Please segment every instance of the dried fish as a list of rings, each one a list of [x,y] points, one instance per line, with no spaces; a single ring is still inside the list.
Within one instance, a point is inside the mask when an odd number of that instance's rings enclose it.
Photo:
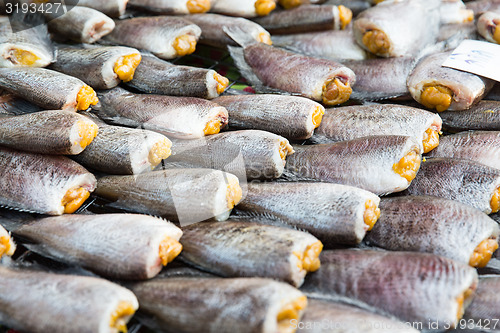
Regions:
[[[153,316],[157,322],[154,328],[173,333],[195,333],[199,332],[214,333],[251,333],[255,332],[270,333],[287,333],[295,331],[289,327],[292,320],[300,320],[307,303],[306,297],[298,290],[287,284],[268,279],[256,278],[211,278],[182,277],[176,278],[156,279],[135,284],[131,289],[139,300],[141,310]]]
[[[42,110],[44,109],[23,99],[12,94],[4,92],[5,94],[0,95],[0,115],[23,115],[29,113],[44,111]]]
[[[76,77],[80,79],[95,89],[109,89],[115,87],[122,81],[127,82],[133,79],[135,70],[141,61],[141,56],[138,50],[132,48],[122,47],[112,47],[100,46],[102,47],[82,48],[67,47],[58,49],[57,62],[52,65],[51,69]]]
[[[485,130],[500,131],[500,102],[496,101],[488,101],[482,100],[470,109],[461,111],[449,111],[441,112],[440,115],[443,121],[443,128],[449,132],[458,132],[466,130]]]
[[[470,9],[467,9],[463,1],[461,0],[441,0],[440,7],[440,18],[441,24],[452,24],[470,22],[474,21],[474,11]]]
[[[472,319],[476,323],[482,326],[488,330],[492,329],[493,331],[498,328],[495,324],[500,316],[499,307],[500,301],[498,292],[500,289],[500,276],[496,275],[481,275],[479,279],[475,297],[470,305],[466,310],[464,317],[470,323],[469,319]]]
[[[221,170],[233,173],[242,180],[251,179],[271,179],[280,177],[283,172],[287,157],[294,153],[292,147],[285,138],[268,132],[256,130],[244,130],[240,131],[233,131],[212,135],[196,140],[174,140],[175,154],[165,162],[166,167],[201,168],[209,168]]]
[[[125,332],[127,323],[138,307],[138,301],[132,292],[118,285],[102,279],[92,277],[71,275],[63,275],[27,270],[13,269],[0,266],[0,322],[14,329],[36,333],[46,332],[63,333],[89,332],[110,333]]]
[[[421,104],[429,108],[434,108],[439,112],[447,110],[451,111],[468,109],[474,104],[481,100],[493,86],[493,81],[473,74],[445,67],[441,67],[442,63],[448,58],[452,51],[448,51],[431,55],[420,61],[409,76],[407,82],[409,91],[414,99]]]
[[[336,6],[342,5],[348,8],[353,12],[353,16],[355,17],[360,13],[365,10],[371,7],[371,5],[370,1],[364,0],[328,0],[323,2],[323,4],[328,5],[338,5]]]
[[[408,194],[419,195],[430,195],[455,200],[474,207],[488,214],[500,211],[500,170],[492,168],[477,162],[463,159],[441,158],[427,159],[422,165],[419,172],[408,189]]]
[[[46,15],[48,22],[48,27],[50,32],[59,38],[65,40],[71,40],[83,43],[93,43],[99,40],[104,36],[108,34],[114,29],[115,25],[114,21],[109,17],[97,10],[87,7],[74,6],[73,8],[61,15],[61,13],[56,11],[54,13],[47,11]]]
[[[16,245],[10,235],[4,228],[1,224],[0,227],[0,260],[4,255],[8,256],[12,256],[14,253],[16,249]]]
[[[313,179],[326,182],[338,183],[358,187],[372,192],[376,194],[384,194],[401,191],[407,188],[415,177],[419,169],[421,160],[420,141],[408,136],[386,135],[388,136],[372,136],[330,144],[320,144],[308,146],[293,146],[295,153],[288,158],[285,175],[289,174],[290,178],[297,177],[301,179]]]
[[[232,95],[222,96],[212,101],[228,109],[229,118],[229,127],[239,129],[255,129],[267,131],[280,135],[291,140],[300,140],[309,138],[320,124],[325,110],[322,105],[309,99],[295,96],[284,96],[273,94],[253,94],[251,95]]]
[[[372,193],[358,188],[339,184],[295,182],[279,182],[277,183],[248,183],[247,188],[247,194],[237,207],[238,215],[254,217],[257,222],[306,230],[319,239],[327,246],[342,244],[355,244],[360,243],[367,231],[372,229],[380,215],[378,205],[381,199]]]
[[[127,279],[140,280],[154,277],[182,251],[182,245],[178,242],[183,232],[170,222],[150,216],[135,214],[109,214],[87,215],[74,214],[54,217],[26,219],[26,217],[4,216],[0,219],[0,224],[4,224],[14,234],[28,241],[26,245],[30,250],[65,263],[80,266],[104,277],[118,279]]]
[[[155,131],[170,137],[189,139],[200,138],[204,136],[218,133],[228,123],[228,114],[226,109],[212,102],[198,98],[186,97],[174,97],[161,95],[141,94],[135,94],[121,88],[117,87],[108,91],[99,92],[100,104],[93,107],[100,118],[110,123],[133,127],[141,127],[145,129]]]
[[[106,41],[115,44],[128,46],[149,51],[163,59],[171,59],[193,53],[202,30],[194,24],[181,17],[163,16],[157,16],[155,17],[139,17],[115,21],[116,25],[114,30],[103,39]]]
[[[271,12],[276,8],[276,0],[240,0],[236,2],[232,0],[216,0],[212,7],[210,11],[216,13],[232,16],[242,17],[249,18],[268,15]]]
[[[322,5],[306,5],[285,11],[276,11],[267,16],[261,17],[254,20],[272,34],[289,34],[329,30],[333,29],[336,30],[344,29],[351,21],[352,17],[352,11],[348,8],[344,6]]]
[[[88,114],[84,114],[99,124],[99,132],[93,142],[81,153],[73,157],[77,162],[88,168],[115,175],[126,175],[137,174],[150,171],[156,167],[162,160],[168,158],[171,154],[171,141],[163,135],[155,132],[141,129],[129,128],[118,126],[108,125],[98,119],[94,115]]]
[[[19,152],[6,148],[0,148],[0,186],[2,190],[0,194],[0,205],[20,210],[24,210],[53,215],[60,215],[64,213],[73,213],[81,206],[95,188],[96,181],[95,177],[80,165],[66,157],[62,156],[41,155],[24,152]]]
[[[197,97],[201,98],[212,99],[218,96],[227,88],[230,80],[211,69],[199,68],[172,64],[166,61],[159,59],[152,55],[142,54],[142,60],[136,70],[132,80],[127,82],[127,85],[143,92],[148,93],[175,96]]]
[[[387,312],[412,325],[420,323],[436,322],[440,328],[457,326],[458,321],[463,317],[464,310],[470,302],[476,288],[478,279],[475,269],[467,265],[442,257],[431,254],[407,252],[392,252],[350,249],[346,250],[323,251],[320,257],[322,264],[321,269],[307,277],[302,289],[308,296],[322,298],[341,296],[351,298],[365,303]]]
[[[351,87],[355,81],[355,74],[348,68],[332,60],[320,59],[301,55],[251,40],[246,35],[241,29],[224,27],[224,31],[243,47],[229,47],[231,55],[244,77],[252,83],[259,90],[279,90],[297,94],[322,102],[327,105],[333,105],[340,104],[348,100],[352,91]]]
[[[479,16],[485,12],[490,11],[495,9],[500,5],[500,1],[498,0],[477,0],[475,1],[467,1],[466,6],[466,8],[472,10],[476,16]]]
[[[98,131],[98,127],[95,122],[81,115],[74,112],[58,110],[52,111],[43,111],[19,115],[5,116],[0,116],[0,145],[15,149],[37,153],[60,155],[58,154],[73,155],[81,153],[95,138]]]
[[[172,15],[196,13],[202,13],[210,10],[211,6],[211,0],[171,0],[167,1],[159,0],[129,0],[129,6],[133,8],[140,9],[144,9],[148,11],[156,13]]]
[[[108,206],[137,212],[165,217],[170,220],[183,222],[199,222],[214,217],[220,220],[227,219],[230,211],[242,198],[242,191],[237,177],[231,174],[212,169],[171,169],[169,170],[158,171],[132,176],[108,176],[100,178],[97,185],[96,194],[111,201]]]
[[[500,44],[500,4],[498,4],[498,8],[494,11],[488,11],[483,14],[478,18],[477,23],[477,27],[478,33],[488,41],[494,43]]]
[[[70,111],[83,110],[88,109],[90,105],[94,105],[98,103],[98,99],[94,90],[79,79],[54,71],[42,68],[0,68],[0,87],[48,110],[52,110],[65,109]]]
[[[297,288],[302,284],[307,273],[317,271],[321,265],[318,257],[324,245],[315,237],[305,232],[255,223],[226,221],[227,222],[201,222],[184,227],[182,240],[183,250],[180,258],[191,265],[224,277],[265,277],[289,283]]]
[[[439,134],[442,122],[439,115],[416,108],[393,104],[370,104],[368,105],[361,105],[349,106],[332,109],[326,109],[322,122],[315,132],[312,141],[318,143],[345,141],[372,135],[400,135],[411,136],[421,142],[420,150],[426,153],[436,148],[439,144]]]
[[[380,206],[381,215],[379,220],[371,232],[366,236],[366,241],[370,244],[394,251],[410,251],[431,253],[442,256],[477,267],[485,267],[498,246],[498,238],[500,231],[497,223],[485,214],[467,205],[451,200],[427,196],[403,196],[392,198],[382,199]]]
[[[128,1],[129,0],[108,0],[104,1],[100,0],[64,0],[64,4],[68,5],[88,7],[97,10],[106,15],[114,18],[118,18],[124,15]],[[60,3],[60,0],[50,0],[51,2]]]

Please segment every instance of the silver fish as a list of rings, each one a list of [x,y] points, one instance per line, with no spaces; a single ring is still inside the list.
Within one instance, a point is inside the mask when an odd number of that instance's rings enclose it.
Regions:
[[[320,265],[318,258],[324,245],[315,237],[305,232],[255,223],[231,221],[225,222],[204,222],[192,224],[183,228],[183,235],[182,239],[183,251],[180,257],[185,262],[218,275],[226,277],[265,277],[289,283],[298,288],[303,282],[306,275],[319,269]]]
[[[196,13],[202,13],[210,10],[211,6],[211,0],[171,0],[167,1],[157,0],[129,0],[129,6],[136,9],[144,9],[151,12],[170,15],[174,15]]]
[[[500,102],[496,101],[482,100],[468,110],[458,111],[449,111],[441,112],[440,115],[443,121],[443,128],[449,132],[457,132],[467,130],[483,130],[500,131]]]
[[[216,0],[212,6],[210,11],[215,13],[239,17],[251,18],[259,16],[265,16],[272,12],[276,7],[276,0],[239,0],[237,3],[232,0]]]
[[[0,260],[4,255],[8,256],[12,256],[14,253],[16,249],[16,245],[12,238],[10,234],[4,227],[0,225]]]
[[[49,332],[60,333],[116,333],[126,331],[126,325],[139,306],[137,299],[132,292],[118,285],[103,279],[85,276],[63,275],[27,270],[11,269],[0,265],[0,322],[15,329],[35,333]]]

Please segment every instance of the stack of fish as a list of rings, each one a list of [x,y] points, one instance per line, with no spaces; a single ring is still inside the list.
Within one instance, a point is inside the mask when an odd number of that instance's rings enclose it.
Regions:
[[[24,332],[126,332],[130,319],[158,332],[410,332],[464,328],[500,330],[500,257],[498,253],[500,197],[500,95],[492,79],[440,66],[464,38],[500,44],[499,0],[371,0],[107,0],[4,1],[0,10],[0,88],[0,325]],[[247,85],[243,92],[230,72],[191,66],[207,55],[227,54]]]

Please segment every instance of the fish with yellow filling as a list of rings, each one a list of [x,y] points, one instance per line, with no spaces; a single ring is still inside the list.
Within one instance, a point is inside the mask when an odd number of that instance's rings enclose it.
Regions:
[[[138,50],[126,47],[114,47],[100,46],[98,47],[87,47],[83,48],[75,47],[66,47],[58,49],[57,60],[50,68],[59,72],[79,78],[87,84],[95,89],[110,89],[115,87],[122,82],[127,82],[132,80],[136,69],[141,61],[141,55]]]
[[[474,207],[488,214],[500,211],[500,170],[471,160],[464,159],[444,158],[437,157],[435,158],[430,158],[423,162],[417,176],[413,181],[407,192],[413,195],[430,195],[455,200]]]
[[[427,196],[404,196],[392,198],[382,199],[380,206],[381,216],[374,228],[366,237],[366,241],[370,244],[394,251],[406,251],[425,252],[443,256],[476,267],[484,267],[498,247],[498,238],[500,230],[496,222],[480,211],[462,203],[446,199]]]
[[[183,250],[180,259],[189,264],[223,277],[265,277],[289,283],[298,288],[303,282],[306,275],[319,269],[321,264],[318,258],[324,245],[315,237],[305,232],[249,222],[226,221],[224,222],[202,222],[189,225],[183,228],[183,235],[182,240]]]
[[[467,110],[459,111],[446,111],[439,113],[443,121],[443,127],[447,132],[451,132],[453,133],[468,130],[493,131],[500,131],[500,101],[488,100],[481,100],[481,101]]]
[[[285,96],[273,94],[254,94],[250,95],[229,95],[218,97],[212,101],[224,107],[228,110],[229,118],[229,122],[228,126],[233,129],[255,129],[267,131],[280,135],[290,140],[301,140],[310,138],[316,128],[320,126],[325,109],[322,105],[309,99],[296,96]]]
[[[252,333],[256,332],[269,333],[292,333],[296,331],[290,325],[290,321],[294,320],[299,321],[307,305],[307,298],[300,291],[285,283],[262,278],[221,278],[187,277],[172,277],[142,282],[135,284],[130,287],[139,300],[141,310],[150,320],[145,319],[145,323],[153,329],[179,333],[196,333],[200,332],[213,333]]]
[[[477,29],[479,34],[488,41],[493,43],[500,44],[500,3],[495,11],[488,11],[483,14],[478,18],[477,23]]]
[[[462,317],[464,309],[471,301],[479,279],[476,270],[468,265],[443,257],[427,253],[380,251],[348,249],[350,250],[337,250],[323,251],[320,257],[322,265],[321,269],[307,277],[301,290],[309,296],[328,300],[340,297],[347,297],[364,303],[390,314],[411,325],[421,323],[436,322],[437,326],[442,329],[446,326],[454,328]]]
[[[151,12],[159,14],[174,15],[182,15],[198,13],[203,13],[209,11],[211,7],[211,0],[171,0],[167,1],[161,0],[129,0],[128,5],[132,8],[141,10],[145,10]]]
[[[168,170],[157,171],[131,176],[127,175],[121,176],[106,176],[98,179],[96,194],[108,200],[107,207],[116,208],[153,215],[162,216],[170,220],[185,223],[192,223],[214,218],[221,220],[227,219],[231,210],[242,199],[242,191],[237,176],[217,170],[205,169],[170,169]]]
[[[383,136],[372,136],[334,143],[310,145],[293,145],[295,153],[289,157],[286,166],[285,175],[289,180],[300,179],[312,179],[318,181],[336,183],[358,187],[379,195],[402,191],[407,188],[415,177],[419,169],[421,160],[421,143],[412,137],[406,136],[387,135]]]
[[[126,82],[126,85],[133,88],[146,93],[174,96],[196,97],[200,98],[211,99],[217,97],[224,92],[229,84],[229,80],[212,69],[199,68],[190,66],[176,65],[160,59],[150,54],[142,54],[142,59],[135,72],[133,79]]]
[[[276,183],[248,183],[246,195],[236,208],[236,214],[235,218],[273,225],[298,229],[307,231],[319,239],[326,246],[334,246],[340,244],[359,244],[367,233],[376,223],[380,215],[379,203],[381,198],[372,193],[355,187],[337,184],[325,183],[297,182],[278,182]]]
[[[38,333],[47,332],[62,333],[77,332],[122,333],[127,331],[127,324],[139,306],[137,299],[132,292],[116,284],[100,278],[86,276],[66,275],[23,269],[14,269],[0,266],[0,322],[7,326],[20,331]]]
[[[470,320],[476,323],[485,323],[489,322],[493,324],[499,318],[500,314],[499,310],[500,308],[500,302],[498,290],[500,290],[500,276],[496,275],[480,275],[478,285],[474,298],[465,311],[464,317],[468,322]]]
[[[138,17],[116,21],[116,26],[114,30],[104,38],[105,41],[114,44],[127,46],[148,51],[163,59],[171,59],[193,53],[196,49],[196,45],[201,33],[201,29],[196,25],[181,17],[167,16],[157,16],[153,17]]]
[[[16,151],[1,147],[0,152],[0,188],[4,189],[0,192],[0,205],[16,209],[52,215],[60,215],[64,213],[72,213],[78,209],[89,196],[96,186],[96,180],[94,176],[79,164],[64,156],[42,155],[32,153]]]
[[[13,240],[9,232],[0,224],[0,260],[4,255],[7,256],[12,256],[14,253],[16,249],[16,245]]]
[[[92,105],[96,105],[98,101],[97,95],[93,89],[77,78],[51,70],[43,68],[0,68],[0,87],[22,98],[47,110],[58,110],[62,109],[71,111],[84,110],[88,109]]]
[[[214,134],[219,133],[221,129],[227,125],[228,119],[227,109],[207,100],[191,97],[181,97],[147,94],[135,94],[119,87],[99,93],[100,104],[92,107],[99,117],[109,123],[132,127],[139,127],[161,133],[170,138],[195,139]]]
[[[269,15],[276,7],[276,3],[275,0],[240,0],[236,2],[232,0],[216,0],[211,9],[210,12],[231,16],[250,18]]]
[[[251,40],[246,35],[241,29],[224,27],[224,31],[243,47],[228,47],[232,57],[243,76],[260,91],[283,91],[304,96],[327,105],[334,105],[341,104],[349,100],[352,90],[352,86],[355,82],[355,74],[347,67],[331,60],[320,59],[298,54]]]

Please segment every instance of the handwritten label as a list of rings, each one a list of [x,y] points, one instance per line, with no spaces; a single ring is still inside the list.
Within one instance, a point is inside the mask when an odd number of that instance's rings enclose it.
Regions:
[[[470,40],[464,40],[452,53],[444,63],[442,66],[460,70],[486,77],[500,82],[500,45],[482,41]]]

